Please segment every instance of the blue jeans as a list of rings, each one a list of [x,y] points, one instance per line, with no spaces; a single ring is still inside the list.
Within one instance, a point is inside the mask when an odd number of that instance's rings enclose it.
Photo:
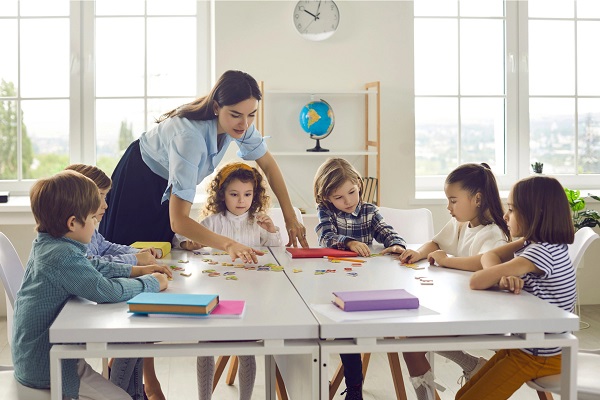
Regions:
[[[361,354],[340,354],[341,361],[344,367],[344,372],[345,382],[347,387],[353,386],[357,386],[361,385],[363,381],[362,370],[362,365]]]
[[[133,400],[144,400],[143,377],[143,358],[115,358],[111,367],[110,380],[112,383],[126,391],[131,396]]]

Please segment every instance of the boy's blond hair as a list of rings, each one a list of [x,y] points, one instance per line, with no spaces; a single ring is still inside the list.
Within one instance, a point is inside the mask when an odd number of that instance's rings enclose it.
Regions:
[[[73,164],[66,167],[65,170],[73,170],[80,173],[94,181],[94,182],[100,190],[107,190],[111,188],[112,184],[111,178],[108,177],[102,170],[95,166],[83,164]]]
[[[47,233],[55,237],[61,237],[70,231],[67,224],[69,217],[74,216],[78,222],[84,224],[89,215],[97,211],[101,203],[98,188],[92,180],[75,171],[67,170],[58,173],[51,177],[38,180],[30,190],[30,198],[32,211],[36,222],[36,230],[43,233]]]
[[[363,182],[361,177],[357,170],[346,160],[341,158],[329,158],[318,169],[314,179],[314,195],[317,204],[332,210],[335,208],[328,199],[331,194],[346,182],[350,181],[359,188],[359,195],[362,199],[363,186]]]

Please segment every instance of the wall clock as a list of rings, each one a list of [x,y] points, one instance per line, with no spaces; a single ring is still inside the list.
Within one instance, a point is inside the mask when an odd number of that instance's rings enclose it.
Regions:
[[[339,24],[339,11],[337,6],[334,1],[328,0],[304,0],[298,2],[294,9],[293,18],[293,22],[296,29],[304,38],[315,41],[325,40],[333,35],[337,29]]]

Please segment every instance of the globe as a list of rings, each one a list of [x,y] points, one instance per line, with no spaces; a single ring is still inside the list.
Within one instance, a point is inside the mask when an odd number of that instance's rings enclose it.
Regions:
[[[325,138],[333,131],[335,120],[333,111],[330,105],[322,99],[318,101],[312,101],[305,105],[300,112],[299,121],[302,128],[311,138],[317,141],[315,147],[311,149],[307,149],[307,151],[319,152],[330,151],[325,149],[320,146],[320,140]]]

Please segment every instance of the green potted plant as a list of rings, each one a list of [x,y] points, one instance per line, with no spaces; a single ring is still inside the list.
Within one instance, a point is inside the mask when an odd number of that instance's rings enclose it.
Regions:
[[[597,210],[586,209],[586,203],[579,190],[571,190],[565,187],[565,191],[572,213],[574,226],[576,231],[584,227],[591,227],[600,226],[600,214]],[[600,197],[588,194],[588,196],[600,202]]]
[[[541,162],[535,162],[531,164],[532,169],[534,173],[541,174],[543,171],[543,165],[545,165]]]

